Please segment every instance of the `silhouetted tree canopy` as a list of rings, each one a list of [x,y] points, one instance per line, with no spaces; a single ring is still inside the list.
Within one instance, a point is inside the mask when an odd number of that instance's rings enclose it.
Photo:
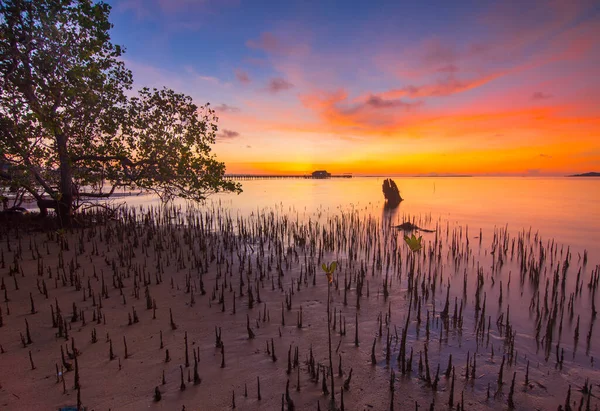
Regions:
[[[158,90],[142,89],[135,98],[128,97],[127,92],[132,86],[132,74],[126,67],[121,57],[124,50],[110,41],[109,5],[88,0],[0,0],[0,188],[17,193],[27,192],[36,199],[41,209],[56,208],[63,223],[67,224],[82,198],[111,196],[118,187],[134,187],[153,190],[164,199],[179,197],[202,201],[209,194],[224,191],[242,191],[239,185],[224,179],[225,165],[211,154],[211,146],[215,141],[218,120],[208,105],[198,108],[189,97],[167,89]]]

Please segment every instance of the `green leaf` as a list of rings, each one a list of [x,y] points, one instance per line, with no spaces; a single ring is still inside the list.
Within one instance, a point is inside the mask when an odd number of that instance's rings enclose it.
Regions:
[[[422,236],[421,236],[417,238],[413,233],[411,237],[409,237],[405,235],[404,237],[404,241],[405,241],[412,252],[416,252],[421,250],[422,248]]]

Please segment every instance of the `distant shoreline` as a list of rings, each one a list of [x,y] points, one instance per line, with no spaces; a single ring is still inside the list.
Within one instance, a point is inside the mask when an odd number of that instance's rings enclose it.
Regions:
[[[600,172],[590,172],[588,173],[565,175],[472,175],[468,174],[450,175],[404,175],[382,174],[378,175],[342,174],[332,175],[326,178],[322,178],[314,177],[309,174],[275,174],[271,175],[259,174],[226,174],[224,177],[228,179],[327,179],[350,178],[434,178],[559,178],[582,177],[600,177]]]
[[[600,172],[587,172],[589,173],[576,174],[572,175],[568,175],[567,177],[600,177]]]

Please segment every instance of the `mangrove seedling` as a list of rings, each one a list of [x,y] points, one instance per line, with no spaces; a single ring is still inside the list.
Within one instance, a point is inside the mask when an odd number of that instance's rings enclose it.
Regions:
[[[331,339],[331,316],[330,307],[331,289],[331,285],[333,281],[333,275],[337,267],[337,263],[338,262],[334,261],[329,264],[323,263],[321,267],[327,277],[328,282],[327,285],[327,305],[328,337],[329,368],[331,371],[331,409],[335,409],[335,394],[333,368],[332,362]]]

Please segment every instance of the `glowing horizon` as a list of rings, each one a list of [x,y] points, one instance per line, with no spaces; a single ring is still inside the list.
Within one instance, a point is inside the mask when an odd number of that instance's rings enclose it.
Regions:
[[[290,174],[325,169],[334,174],[377,175],[563,175],[600,170],[600,53],[600,6],[596,1],[568,0],[513,2],[455,2],[450,10],[446,1],[402,6],[385,2],[376,8],[364,2],[349,3],[342,9],[328,5],[299,2],[263,2],[259,5],[241,0],[214,1],[172,0],[112,0],[113,42],[127,46],[126,60],[138,85],[167,86],[192,96],[199,105],[209,101],[219,116],[219,135],[213,149],[219,160],[226,162],[228,174]]]

